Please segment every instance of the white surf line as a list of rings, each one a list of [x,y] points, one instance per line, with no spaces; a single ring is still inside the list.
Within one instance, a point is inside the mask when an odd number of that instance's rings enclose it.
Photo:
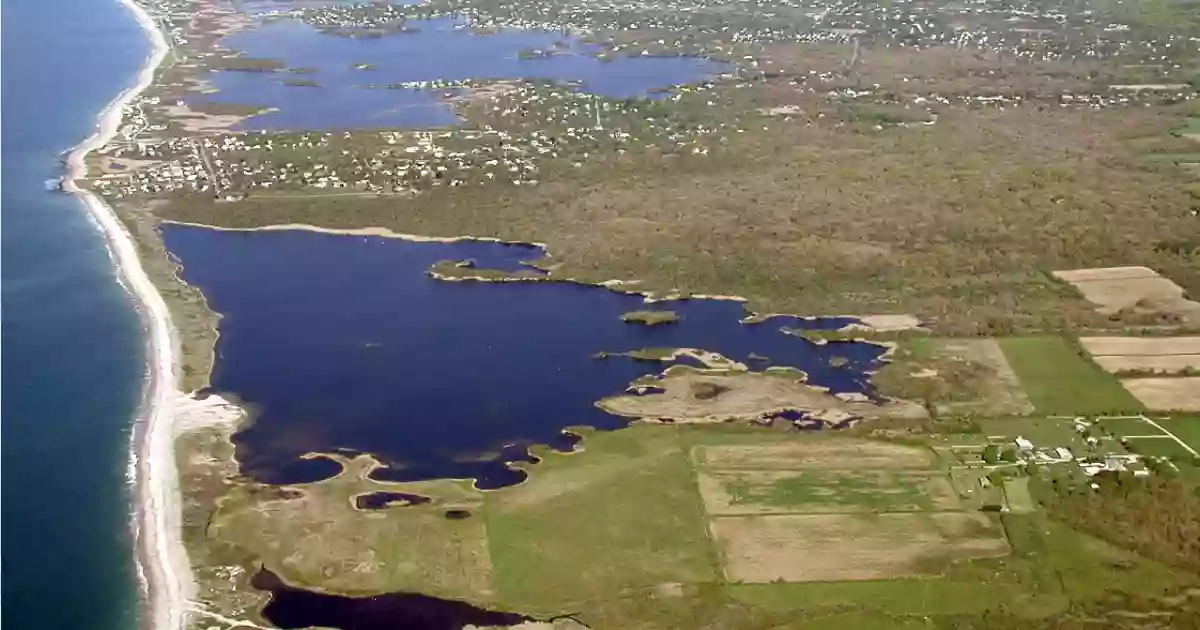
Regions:
[[[1182,447],[1186,450],[1194,457],[1200,457],[1200,453],[1199,453],[1172,433],[1150,418],[1145,416],[1141,416],[1144,421],[1150,424],[1171,438]]]
[[[132,434],[130,471],[133,477],[136,505],[132,522],[137,552],[137,569],[148,610],[142,622],[154,630],[181,630],[187,623],[188,601],[196,592],[186,551],[182,544],[180,500],[174,454],[173,401],[177,387],[177,338],[166,304],[142,268],[135,242],[111,208],[97,195],[76,185],[75,180],[86,175],[85,158],[93,151],[106,145],[117,135],[124,108],[152,83],[155,71],[170,50],[165,37],[153,17],[133,0],[119,0],[134,16],[154,46],[139,73],[135,84],[118,95],[99,115],[95,132],[72,150],[66,159],[67,169],[61,189],[80,198],[103,236],[119,281],[133,299],[145,329],[147,370],[142,403]]]

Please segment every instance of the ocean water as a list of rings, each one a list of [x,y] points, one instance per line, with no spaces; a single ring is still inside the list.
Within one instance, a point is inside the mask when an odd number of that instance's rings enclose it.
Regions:
[[[165,244],[183,264],[183,278],[204,291],[210,306],[223,315],[212,384],[218,392],[234,394],[257,413],[253,423],[234,437],[242,472],[269,483],[296,483],[326,478],[340,470],[330,459],[302,459],[309,452],[365,452],[375,454],[388,466],[373,473],[377,479],[401,481],[441,478],[475,478],[479,487],[492,488],[519,482],[524,474],[507,468],[503,462],[527,458],[526,447],[537,443],[570,450],[576,439],[563,430],[576,425],[619,430],[629,421],[595,408],[594,401],[622,393],[633,379],[662,371],[662,364],[594,354],[654,347],[688,347],[712,350],[761,370],[768,364],[751,356],[769,357],[769,364],[803,369],[811,382],[837,392],[871,392],[867,372],[878,368],[883,347],[862,343],[814,344],[782,332],[780,328],[838,328],[856,320],[832,317],[808,322],[784,316],[753,325],[739,322],[746,314],[739,302],[712,300],[678,301],[653,305],[680,313],[679,323],[652,327],[622,322],[622,313],[648,308],[640,297],[569,283],[438,282],[424,272],[437,261],[473,259],[479,268],[513,268],[541,252],[524,247],[482,242],[415,243],[394,239],[303,232],[232,232],[168,224],[163,230]],[[834,356],[848,360],[843,367],[830,365]]]
[[[435,127],[455,124],[458,119],[440,97],[445,90],[373,88],[411,81],[509,79],[535,79],[582,82],[581,90],[613,98],[655,97],[654,89],[701,81],[729,69],[725,63],[690,57],[619,57],[605,63],[588,53],[594,48],[556,32],[504,30],[484,35],[473,34],[463,23],[448,19],[411,21],[417,31],[374,38],[355,38],[328,34],[297,20],[281,19],[230,36],[221,43],[250,57],[278,59],[289,68],[307,68],[313,71],[301,74],[234,71],[215,72],[210,79],[219,92],[192,100],[255,105],[279,110],[248,119],[236,129],[265,130],[350,129],[368,127]],[[558,51],[550,57],[520,59],[522,50]],[[315,81],[320,87],[288,85],[289,80]],[[374,70],[356,70],[351,67],[362,62],[376,65]]]
[[[6,627],[46,630],[127,629],[136,627],[137,588],[129,523],[130,499],[126,478],[130,428],[140,396],[142,370],[140,326],[129,299],[116,280],[102,238],[78,200],[47,188],[61,172],[60,155],[92,132],[97,112],[130,83],[150,47],[130,13],[114,0],[6,0],[0,7],[3,99],[0,282],[2,292],[3,430],[2,452],[3,618]]]

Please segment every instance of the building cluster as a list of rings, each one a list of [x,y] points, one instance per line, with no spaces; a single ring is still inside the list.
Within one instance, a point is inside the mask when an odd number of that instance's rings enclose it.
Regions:
[[[302,6],[269,10],[259,14],[264,20],[291,19],[298,20],[322,30],[350,34],[357,32],[396,32],[404,30],[407,16],[402,6],[383,2],[371,2],[356,4],[332,4],[324,6]]]
[[[188,27],[191,23],[194,16],[193,5],[194,0],[136,0],[156,22],[162,31],[169,45],[176,46],[187,45],[189,41],[187,33]]]
[[[728,122],[672,116],[668,105],[657,101],[608,99],[553,86],[530,84],[506,84],[506,88],[483,97],[463,96],[462,107],[474,109],[471,126],[433,131],[376,131],[285,133],[252,132],[180,137],[158,142],[142,139],[112,145],[100,157],[150,164],[126,171],[114,170],[93,180],[98,191],[113,197],[168,193],[181,190],[207,192],[217,196],[254,190],[337,189],[367,193],[419,193],[433,188],[496,183],[537,186],[541,171],[551,159],[566,168],[581,168],[588,159],[638,149],[699,156],[708,155],[713,138],[742,129]],[[702,97],[701,88],[675,95],[671,98]]]
[[[451,18],[464,19],[476,30],[513,29],[554,31],[598,38],[610,54],[700,54],[722,58],[721,45],[751,45],[858,40],[875,44],[922,48],[947,45],[1006,54],[1033,60],[1102,59],[1117,55],[1170,66],[1173,58],[1195,51],[1197,39],[1157,32],[1151,37],[1126,24],[1117,23],[1088,10],[1070,11],[1060,2],[1012,2],[1008,0],[969,0],[931,5],[917,0],[853,0],[823,4],[808,0],[762,0],[751,3],[710,0],[562,0],[551,2],[524,0],[500,3],[493,0],[431,0],[394,9],[411,19]],[[343,16],[354,12],[341,6],[310,10]],[[737,60],[725,50],[726,59]]]
[[[578,85],[516,80],[416,81],[358,87],[440,91],[466,119],[462,127],[425,132],[364,130],[347,133],[231,133],[215,130],[189,138],[170,138],[154,112],[162,103],[153,95],[127,106],[119,135],[99,158],[116,160],[92,184],[103,193],[116,197],[190,190],[221,196],[262,189],[343,189],[365,193],[418,193],[435,188],[494,183],[537,185],[545,168],[578,168],[596,157],[643,149],[678,155],[709,155],[729,135],[805,114],[798,105],[739,112],[739,88],[751,88],[766,80],[829,103],[890,106],[901,114],[880,113],[880,124],[934,125],[942,108],[1074,107],[1094,109],[1194,99],[1194,87],[1165,81],[1159,85],[1099,86],[1091,91],[1007,86],[1003,76],[957,92],[937,92],[914,78],[911,87],[862,85],[845,71],[768,72],[759,67],[760,44],[783,41],[858,40],[905,47],[944,45],[981,47],[1044,58],[1119,54],[1159,61],[1167,68],[1181,46],[1198,44],[1166,38],[1142,41],[1136,29],[1120,24],[1093,24],[1091,13],[1065,13],[1058,5],[977,0],[934,6],[907,0],[884,3],[855,0],[818,6],[796,0],[763,0],[747,6],[727,0],[608,0],[496,3],[491,0],[431,0],[413,6],[380,2],[323,6],[301,5],[265,12],[267,17],[302,20],[320,28],[381,30],[415,18],[466,16],[473,29],[532,28],[589,34],[595,54],[672,54],[694,50],[733,61],[736,71],[711,82],[675,87],[653,99],[612,99],[581,92]],[[179,43],[186,42],[192,0],[145,0],[146,5]]]

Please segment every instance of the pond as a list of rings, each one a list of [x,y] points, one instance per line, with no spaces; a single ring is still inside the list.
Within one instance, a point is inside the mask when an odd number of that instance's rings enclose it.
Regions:
[[[390,593],[360,597],[334,595],[292,587],[266,568],[262,568],[252,578],[253,587],[271,593],[271,598],[261,611],[261,615],[274,626],[285,629],[320,627],[348,630],[461,630],[467,627],[506,627],[537,621],[531,617],[516,613],[483,609],[467,603],[413,593]]]
[[[378,37],[349,37],[328,33],[296,19],[274,19],[226,38],[221,44],[249,57],[281,60],[289,69],[306,69],[303,73],[218,70],[209,77],[219,92],[193,97],[189,101],[251,105],[279,109],[243,121],[235,130],[349,130],[367,128],[426,128],[458,124],[458,119],[444,99],[445,89],[382,87],[411,82],[516,79],[540,79],[558,82],[580,82],[580,90],[614,98],[656,97],[658,89],[701,81],[729,70],[726,63],[691,57],[618,57],[606,62],[593,55],[597,48],[556,32],[504,30],[476,35],[461,20],[441,19],[408,21],[409,31]],[[553,54],[524,59],[534,50]],[[371,70],[354,69],[358,64],[370,64]],[[317,87],[295,84],[313,82]]]
[[[839,392],[872,394],[867,373],[879,368],[885,348],[867,343],[816,344],[782,330],[786,328],[835,329],[856,321],[849,318],[803,319],[779,316],[758,324],[741,323],[746,314],[740,302],[692,299],[646,305],[641,297],[597,287],[561,282],[488,283],[439,281],[426,273],[438,261],[472,259],[479,268],[513,268],[542,251],[528,247],[474,241],[435,243],[301,231],[228,231],[169,224],[161,229],[168,249],[183,263],[183,279],[205,292],[209,306],[222,315],[212,386],[215,391],[232,393],[257,411],[255,419],[234,438],[242,472],[270,484],[310,482],[337,474],[341,468],[325,458],[305,458],[306,453],[371,453],[385,465],[371,474],[378,480],[409,481],[442,478],[474,479],[481,489],[518,483],[526,475],[505,462],[534,461],[526,448],[537,443],[571,451],[580,437],[564,429],[584,425],[610,431],[630,422],[595,407],[595,401],[624,392],[633,379],[665,369],[663,363],[596,354],[652,348],[702,348],[745,363],[754,371],[773,365],[804,369],[811,383]],[[676,311],[679,322],[653,326],[622,322],[622,314],[651,308]]]

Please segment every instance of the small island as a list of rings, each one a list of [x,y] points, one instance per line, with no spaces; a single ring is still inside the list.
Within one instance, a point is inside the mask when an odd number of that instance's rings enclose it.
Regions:
[[[653,326],[678,322],[680,319],[679,315],[674,311],[656,311],[642,310],[640,311],[632,311],[624,313],[620,318],[626,323],[634,323],[649,326]]]

